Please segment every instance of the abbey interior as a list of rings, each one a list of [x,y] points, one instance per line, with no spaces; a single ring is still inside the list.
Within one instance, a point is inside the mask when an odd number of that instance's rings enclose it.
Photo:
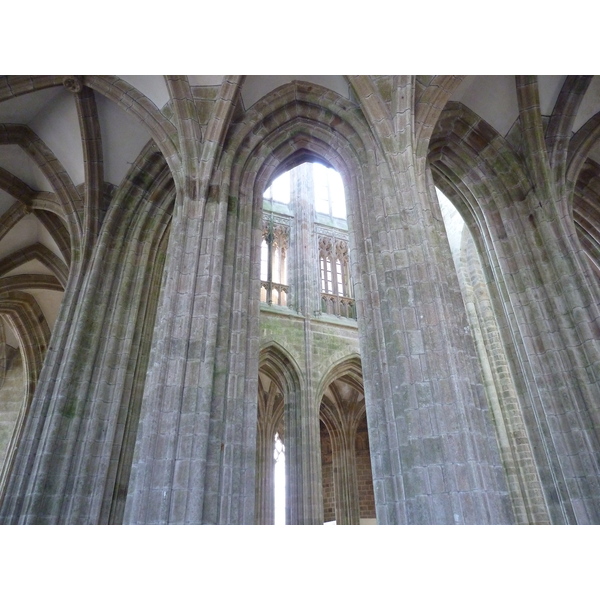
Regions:
[[[600,76],[78,76],[4,76],[0,84],[0,524],[599,524],[600,516]]]

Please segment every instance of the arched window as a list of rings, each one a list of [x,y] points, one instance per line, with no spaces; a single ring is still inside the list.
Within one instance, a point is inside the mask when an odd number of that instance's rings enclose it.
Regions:
[[[286,306],[288,293],[287,278],[287,253],[289,229],[286,225],[274,223],[272,217],[265,222],[263,229],[263,239],[261,245],[261,301],[282,306]]]
[[[352,318],[356,318],[350,275],[345,199],[342,177],[335,170],[317,162],[302,164],[276,178],[263,195],[263,236],[261,248],[261,301],[271,305],[288,306],[288,283],[293,293],[300,281],[311,289],[314,298],[312,307],[300,306],[296,302],[306,302],[297,296],[294,297],[294,309]],[[292,281],[288,282],[287,250],[289,245],[293,252]],[[308,271],[316,263],[319,278],[314,278]]]
[[[352,318],[356,317],[350,282],[348,245],[346,240],[323,235],[319,239],[319,254],[322,308],[323,312]]]

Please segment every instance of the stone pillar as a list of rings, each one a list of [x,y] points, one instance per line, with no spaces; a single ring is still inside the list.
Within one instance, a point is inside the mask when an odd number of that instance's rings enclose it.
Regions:
[[[481,367],[487,397],[497,433],[503,464],[506,471],[516,522],[522,524],[550,524],[550,517],[529,434],[527,430],[515,379],[514,362],[509,360],[509,354],[502,337],[498,320],[500,316],[494,309],[484,270],[472,236],[460,215],[442,194],[439,199],[444,221],[448,234],[466,308],[470,328],[473,335]]]
[[[412,79],[400,77],[394,80],[394,115],[378,97],[372,81],[352,77],[353,87],[362,101],[367,117],[386,150],[371,177],[368,197],[361,196],[349,215],[360,340],[378,524],[474,523],[510,523],[514,522],[507,485],[485,396],[476,355],[438,203],[431,193],[426,161],[415,141]]]
[[[600,523],[600,404],[600,347],[600,288],[577,237],[572,215],[572,197],[582,164],[589,150],[581,140],[589,134],[585,127],[573,136],[573,123],[590,78],[567,78],[549,121],[542,117],[536,76],[517,76],[515,84],[519,111],[519,150],[458,102],[447,108],[449,120],[440,119],[431,159],[466,206],[488,276],[496,315],[519,395],[519,401],[548,510],[552,523]],[[439,147],[441,131],[445,140]]]
[[[0,389],[0,466],[0,473],[4,470],[3,467],[8,458],[24,402],[24,367],[19,348],[13,348],[4,342],[4,324],[0,321],[0,352],[2,356],[2,385]]]
[[[318,410],[305,391],[286,401],[285,412],[286,434],[286,524],[323,524],[323,508],[322,503],[319,423]]]
[[[368,216],[370,231],[365,237],[366,252],[373,266],[359,265],[356,280],[363,279],[364,291],[358,303],[359,326],[378,522],[382,524],[469,523],[511,523],[513,519],[506,482],[480,376],[476,355],[437,202],[427,193],[408,187],[381,205],[370,208]]]
[[[552,472],[551,483],[555,491],[547,496],[556,523],[600,523],[600,433],[600,410],[597,400],[600,396],[600,352],[598,348],[600,314],[598,306],[598,290],[577,240],[572,221],[562,216],[556,201],[531,195],[519,205],[513,204],[506,206],[490,229],[507,296],[522,342],[521,355],[528,368],[528,383],[532,390],[533,402],[525,407],[529,427],[540,432]]]
[[[146,286],[156,282],[154,277],[155,265],[160,265],[160,242],[169,223],[169,205],[172,198],[168,169],[155,148],[148,146],[128,175],[127,181],[113,200],[99,237],[87,251],[91,257],[86,266],[77,261],[73,266],[48,352],[19,446],[0,514],[2,522],[42,524],[95,524],[107,521],[115,485],[116,467],[122,447],[124,422],[135,399],[138,370],[145,371],[143,356],[138,342],[146,324],[153,319],[151,292]]]
[[[167,255],[166,276],[163,282],[162,299],[158,311],[134,457],[124,521],[128,523],[204,523],[203,515],[213,384],[222,271],[218,267],[222,259],[227,206],[227,199],[191,197],[179,190]]]
[[[336,525],[360,525],[360,513],[354,435],[348,431],[343,431],[332,437],[333,467],[336,511]]]
[[[304,375],[305,387],[294,396],[285,399],[286,459],[287,486],[286,519],[287,524],[323,524],[319,418],[319,409],[314,390],[312,362],[312,331],[309,320],[317,308],[319,300],[314,237],[313,232],[314,214],[313,191],[305,172],[312,166],[306,165],[291,177],[292,196],[295,218],[292,226],[290,246],[292,263],[290,273],[295,291],[293,295],[293,308],[304,317],[304,354],[306,362]]]
[[[502,342],[482,268],[474,246],[473,239],[465,229],[463,236],[464,283],[463,287],[467,312],[481,362],[484,379],[486,386],[486,392],[498,434],[499,445],[507,475],[517,524],[550,524],[550,517],[546,504],[538,471],[509,364]]]
[[[291,198],[294,214],[292,237],[290,248],[294,251],[290,253],[291,262],[290,269],[291,279],[294,283],[293,296],[293,308],[299,313],[307,317],[313,316],[316,312],[320,312],[320,286],[318,276],[318,259],[314,229],[315,215],[313,182],[310,173],[313,164],[307,163],[290,172]]]

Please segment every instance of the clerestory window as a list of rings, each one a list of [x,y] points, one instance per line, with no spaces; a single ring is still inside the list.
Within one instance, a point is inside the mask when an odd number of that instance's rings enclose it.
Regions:
[[[286,306],[288,293],[287,278],[287,253],[289,228],[282,224],[275,223],[270,217],[264,224],[263,231],[263,237],[261,245],[261,301],[271,304]]]
[[[288,306],[287,252],[289,244],[293,251],[292,271],[294,280],[289,283],[297,287],[303,277],[302,289],[311,291],[314,299],[308,301],[311,306],[306,306],[301,293],[290,300],[298,311],[307,310],[347,317],[356,318],[350,275],[345,198],[342,177],[333,169],[316,162],[302,164],[274,179],[263,195],[263,208],[264,220],[261,253],[261,300],[271,305]],[[315,278],[308,270],[317,267],[319,276]]]
[[[320,235],[319,240],[319,257],[322,311],[331,314],[348,317],[355,318],[355,311],[351,288],[350,277],[348,247],[346,240]]]

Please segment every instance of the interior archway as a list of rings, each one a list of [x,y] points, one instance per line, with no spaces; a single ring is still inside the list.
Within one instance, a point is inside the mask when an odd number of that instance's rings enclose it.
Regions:
[[[284,415],[285,403],[294,403],[300,391],[299,379],[292,361],[280,346],[273,344],[261,350],[258,383],[257,426],[256,449],[257,460],[256,475],[256,495],[255,499],[256,513],[255,524],[274,524],[276,520],[276,509],[275,498],[277,492],[281,504],[281,489],[275,490],[277,459],[277,453],[282,448],[276,441],[286,444]],[[287,512],[287,498],[289,494],[286,483],[283,491],[286,498],[284,503]],[[278,511],[277,518],[281,521],[281,506],[277,506]],[[277,476],[281,475],[280,468]]]
[[[371,463],[362,375],[359,361],[355,359],[335,368],[329,378],[331,381],[327,386],[322,398],[320,411],[321,429],[321,451],[323,486],[324,522],[339,524],[375,524],[376,520]]]

